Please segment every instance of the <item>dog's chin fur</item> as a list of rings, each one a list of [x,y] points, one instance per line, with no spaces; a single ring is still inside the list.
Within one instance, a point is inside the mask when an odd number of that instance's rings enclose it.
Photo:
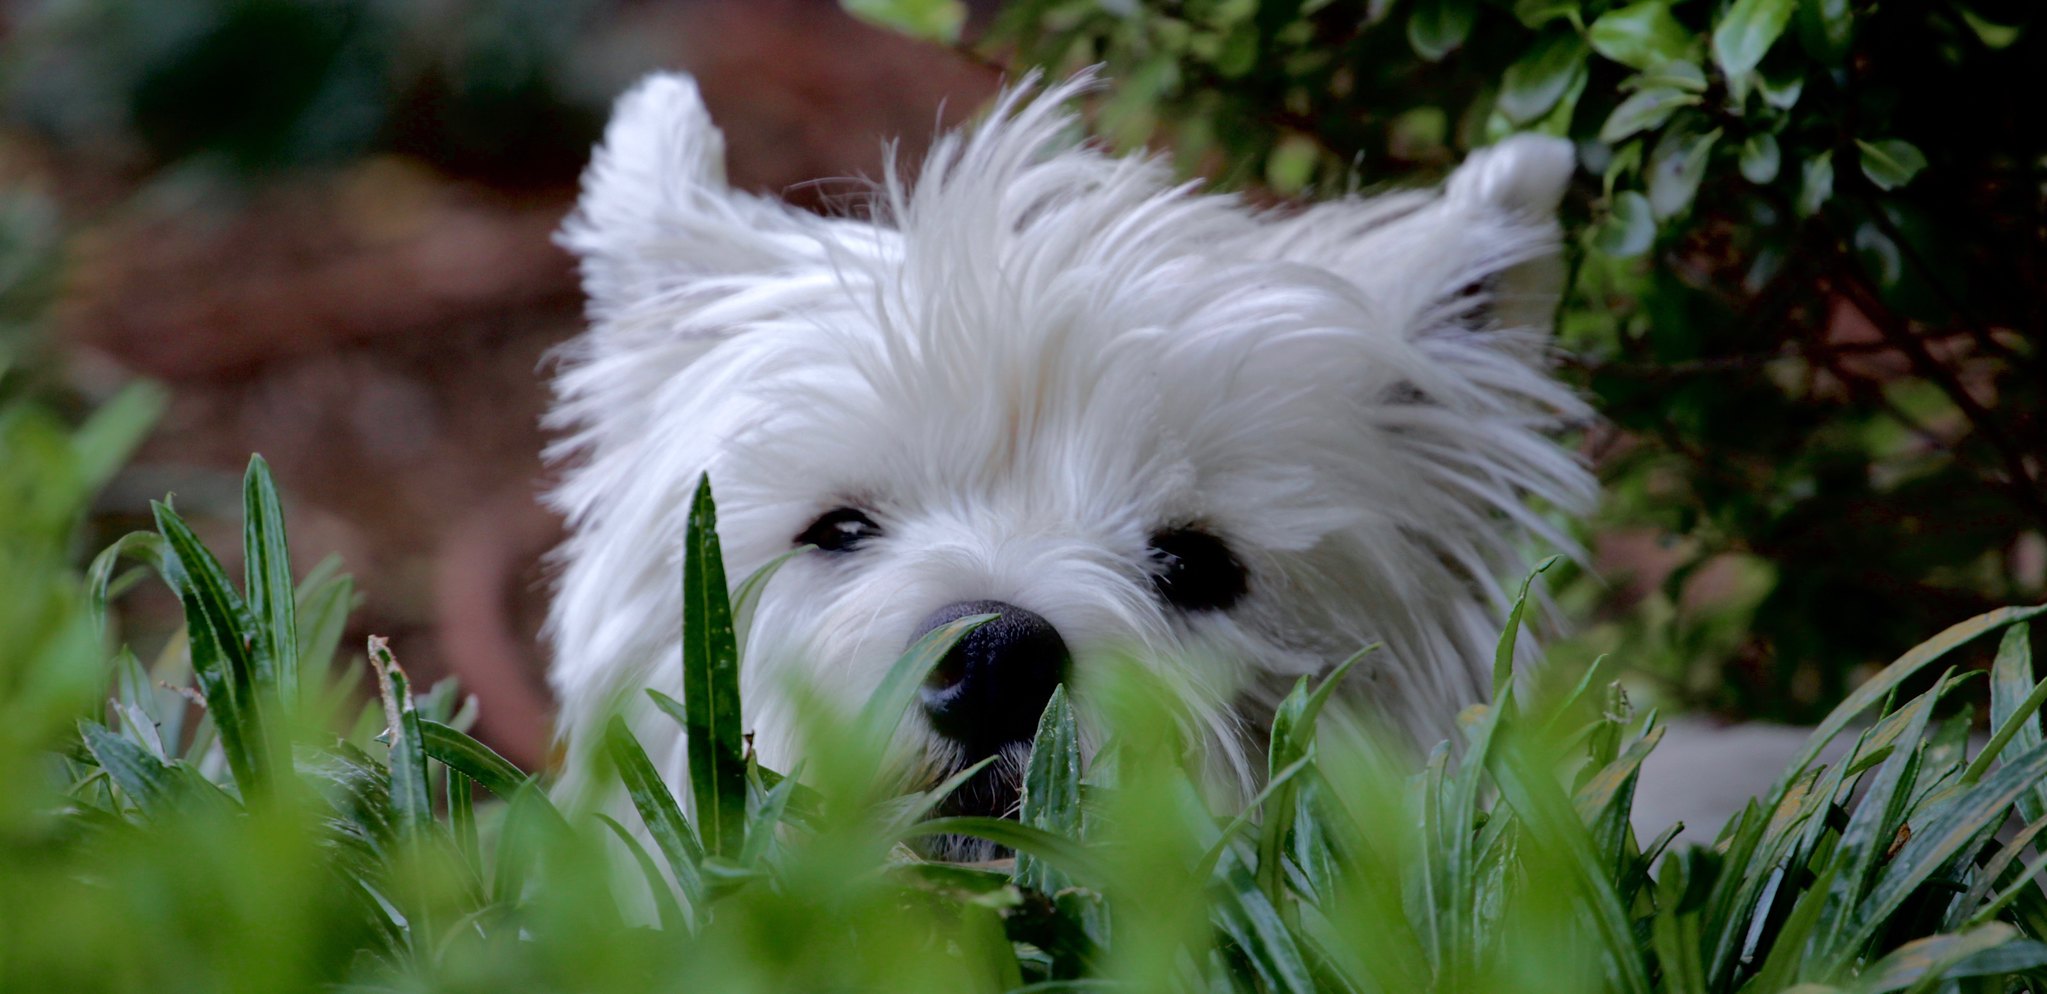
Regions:
[[[1089,81],[1014,89],[978,128],[939,139],[912,181],[891,173],[875,187],[865,218],[815,216],[725,185],[721,142],[688,77],[653,76],[622,97],[561,242],[580,256],[593,328],[564,351],[554,418],[564,481],[553,497],[570,522],[550,626],[571,792],[587,787],[585,758],[617,702],[672,784],[686,776],[678,729],[644,706],[643,687],[679,696],[681,534],[698,474],[711,475],[729,576],[735,583],[793,546],[810,521],[840,505],[863,508],[884,533],[850,552],[806,552],[781,568],[742,627],[745,716],[764,764],[787,769],[801,752],[795,701],[804,695],[858,706],[934,608],[967,599],[1000,599],[1043,615],[1068,644],[1083,713],[1090,671],[1116,653],[1158,670],[1225,785],[1253,788],[1264,717],[1287,687],[1376,641],[1384,646],[1347,679],[1345,701],[1427,745],[1449,735],[1458,709],[1481,698],[1503,597],[1500,579],[1569,541],[1529,500],[1568,512],[1593,493],[1588,473],[1551,435],[1582,408],[1545,370],[1558,229],[1551,215],[1573,166],[1567,143],[1524,136],[1478,152],[1441,188],[1271,212],[1174,182],[1163,163],[1079,147],[1066,105]],[[1158,596],[1147,539],[1159,529],[1193,524],[1221,538],[1249,573],[1247,594],[1227,610],[1183,612]],[[966,765],[913,716],[902,732],[928,783]],[[994,815],[1014,806],[1018,763],[1009,757],[960,804]]]

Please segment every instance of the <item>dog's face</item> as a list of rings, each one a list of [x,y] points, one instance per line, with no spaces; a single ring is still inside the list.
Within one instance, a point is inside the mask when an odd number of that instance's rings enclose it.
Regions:
[[[1079,687],[1111,655],[1128,655],[1158,670],[1226,779],[1248,782],[1260,722],[1285,686],[1377,640],[1387,645],[1350,695],[1423,738],[1441,736],[1456,708],[1477,698],[1501,566],[1540,521],[1522,503],[1530,492],[1566,504],[1586,492],[1583,470],[1542,434],[1573,402],[1540,371],[1540,341],[1516,320],[1543,307],[1529,275],[1554,234],[1546,213],[1570,168],[1568,149],[1523,141],[1466,166],[1445,192],[1336,203],[1281,218],[1169,185],[1159,166],[1064,146],[1057,94],[997,110],[993,124],[940,142],[913,188],[890,179],[868,220],[817,218],[726,189],[718,175],[719,141],[686,79],[654,79],[624,99],[564,240],[583,256],[596,327],[568,358],[559,416],[577,461],[558,497],[573,521],[553,623],[571,752],[599,706],[641,686],[675,691],[680,533],[690,488],[708,471],[733,580],[797,547],[745,622],[742,694],[763,760],[786,767],[801,748],[792,702],[805,694],[862,701],[908,644],[940,624],[975,613],[998,617],[962,638],[925,686],[911,746],[932,781],[992,754],[1004,759],[955,798],[958,810],[1003,815],[1015,800],[1015,770],[1054,686]],[[676,780],[685,769],[672,733],[647,722],[641,730]]]

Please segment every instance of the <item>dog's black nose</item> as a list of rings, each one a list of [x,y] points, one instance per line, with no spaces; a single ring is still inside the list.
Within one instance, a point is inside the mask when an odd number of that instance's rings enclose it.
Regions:
[[[1050,623],[1034,612],[1004,602],[983,600],[954,603],[937,610],[918,627],[918,637],[959,618],[983,614],[999,615],[963,636],[933,670],[921,692],[921,704],[937,732],[963,745],[973,758],[989,755],[1011,743],[1030,741],[1053,691],[1065,679],[1070,657],[1063,639]]]

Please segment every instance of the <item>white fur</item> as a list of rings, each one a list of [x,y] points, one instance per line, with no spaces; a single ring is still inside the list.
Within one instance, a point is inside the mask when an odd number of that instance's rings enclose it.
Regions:
[[[1502,605],[1500,578],[1569,543],[1526,499],[1576,509],[1594,492],[1588,473],[1550,434],[1582,408],[1545,370],[1557,202],[1573,164],[1567,143],[1521,136],[1476,153],[1442,188],[1275,212],[1174,182],[1163,163],[1077,147],[1065,103],[1090,82],[1013,89],[979,127],[940,139],[912,182],[891,173],[876,190],[872,220],[818,217],[725,185],[721,139],[687,76],[648,78],[620,100],[561,241],[581,257],[593,329],[566,352],[555,417],[566,476],[554,499],[571,522],[550,629],[572,780],[604,714],[621,701],[667,779],[679,785],[686,769],[675,725],[643,706],[645,686],[679,695],[680,544],[692,486],[708,470],[733,583],[789,548],[811,520],[842,503],[866,507],[887,533],[855,553],[799,556],[772,581],[745,631],[742,690],[763,762],[787,769],[800,745],[789,692],[798,683],[835,700],[862,701],[931,610],[961,599],[1003,599],[1044,615],[1071,646],[1083,685],[1090,660],[1129,650],[1170,675],[1224,772],[1248,781],[1264,714],[1296,676],[1320,672],[1371,641],[1386,645],[1347,680],[1350,701],[1389,718],[1425,744],[1448,736],[1456,710],[1482,698]],[[1213,531],[1251,570],[1250,595],[1227,613],[1182,614],[1154,594],[1146,538],[1159,528],[1193,523]],[[943,743],[915,728],[935,770],[947,766]]]

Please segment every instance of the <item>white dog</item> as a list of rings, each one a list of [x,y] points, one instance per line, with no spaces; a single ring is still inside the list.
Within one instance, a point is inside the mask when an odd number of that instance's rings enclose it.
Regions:
[[[801,745],[790,698],[795,682],[839,700],[862,701],[907,644],[943,621],[983,611],[1003,616],[964,639],[924,690],[913,744],[933,780],[990,754],[1007,757],[962,793],[955,810],[1003,815],[1016,800],[1015,765],[1053,688],[1111,653],[1131,653],[1170,676],[1224,776],[1249,785],[1271,706],[1294,680],[1383,642],[1346,681],[1352,706],[1385,717],[1426,745],[1449,735],[1457,710],[1483,697],[1503,600],[1499,579],[1568,542],[1527,499],[1570,511],[1595,491],[1587,471],[1550,433],[1582,408],[1545,370],[1558,229],[1552,215],[1574,163],[1564,141],[1520,136],[1478,152],[1439,189],[1272,211],[1175,183],[1163,163],[1080,147],[1066,105],[1088,82],[1013,90],[979,127],[939,140],[913,179],[887,175],[865,217],[820,217],[726,186],[721,141],[687,76],[651,77],[621,99],[561,240],[581,258],[593,329],[568,351],[558,386],[566,477],[555,498],[572,523],[550,627],[572,778],[610,708],[623,699],[661,772],[679,788],[687,772],[676,725],[644,706],[645,686],[679,696],[680,560],[685,517],[700,472],[714,483],[729,576],[735,583],[786,550],[814,544],[774,577],[745,631],[742,691],[762,762],[787,769]]]

